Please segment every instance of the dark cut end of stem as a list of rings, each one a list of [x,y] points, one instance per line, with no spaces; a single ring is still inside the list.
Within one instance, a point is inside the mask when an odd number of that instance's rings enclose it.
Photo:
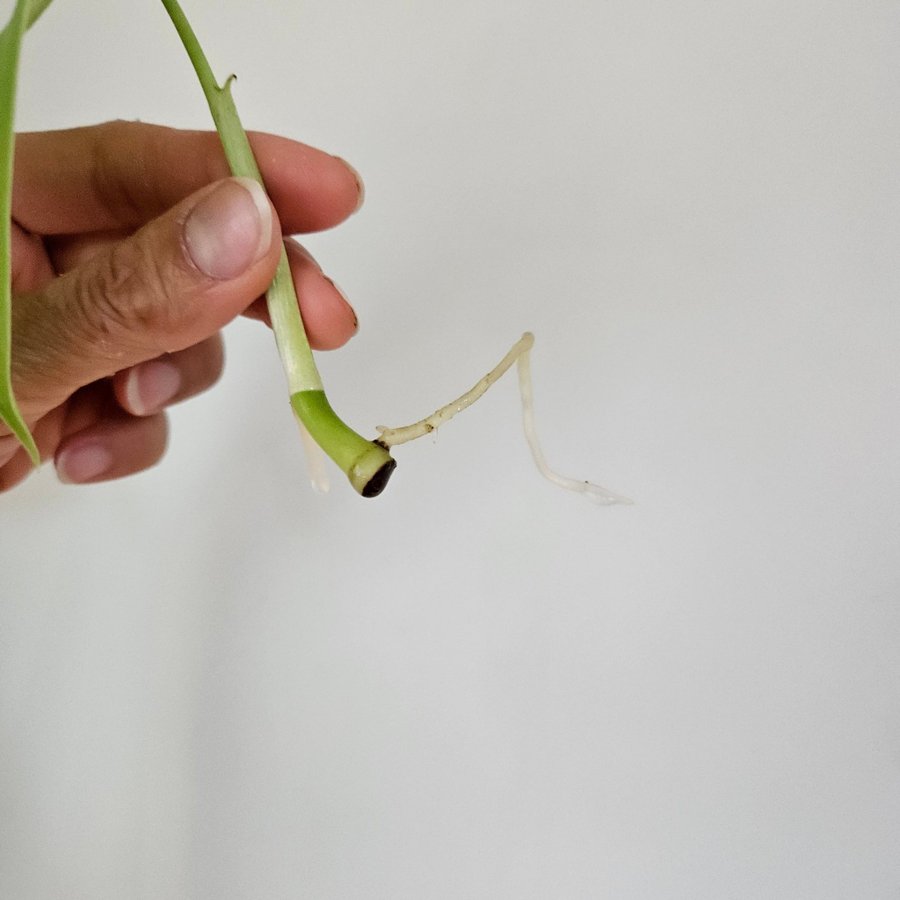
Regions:
[[[387,484],[397,465],[395,459],[390,459],[382,465],[370,479],[360,492],[363,497],[374,497],[379,495],[383,491]]]
[[[296,414],[316,442],[347,476],[355,490],[364,497],[375,497],[383,491],[396,465],[388,450],[380,443],[366,439],[347,426],[335,413],[321,389],[294,393],[291,397],[291,404]]]

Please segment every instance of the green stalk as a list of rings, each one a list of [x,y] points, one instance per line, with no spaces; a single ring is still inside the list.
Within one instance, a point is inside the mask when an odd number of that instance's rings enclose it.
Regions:
[[[28,427],[21,414],[13,392],[11,368],[11,305],[11,209],[14,151],[14,107],[20,46],[26,29],[49,4],[50,0],[40,0],[34,9],[30,0],[18,0],[10,20],[0,34],[0,220],[0,319],[0,418],[26,449],[34,465],[40,465],[40,454]]]
[[[29,7],[28,13],[27,28],[30,28],[34,23],[42,14],[53,0],[31,0]]]
[[[359,435],[337,417],[327,400],[302,321],[286,253],[283,246],[275,277],[266,295],[269,312],[279,352],[287,378],[292,408],[303,424],[329,457],[344,471],[357,491],[364,496],[375,496],[383,489],[396,464],[384,447]],[[265,186],[231,95],[232,76],[220,87],[197,38],[177,0],[162,0],[186,50],[200,82],[233,175],[253,178]]]

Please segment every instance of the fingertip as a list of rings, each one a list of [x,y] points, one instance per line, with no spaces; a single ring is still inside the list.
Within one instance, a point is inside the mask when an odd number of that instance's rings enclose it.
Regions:
[[[305,249],[294,241],[288,240],[285,244],[303,320],[311,345],[317,349],[324,350],[336,349],[347,343],[358,331],[359,323],[356,313],[343,291],[323,272],[314,259]]]
[[[365,194],[363,182],[359,172],[342,158],[321,150],[275,135],[251,131],[248,136],[261,169],[268,193],[281,218],[284,233],[291,234],[315,232],[331,228],[344,221],[361,207]]]
[[[159,358],[132,367],[113,381],[117,398],[124,409],[134,415],[141,416],[156,413],[176,397],[182,388],[182,377],[179,368],[165,358]]]
[[[112,467],[114,460],[111,452],[102,442],[82,438],[66,445],[55,457],[55,463],[58,479],[65,484],[81,484],[100,479]]]
[[[179,352],[166,354],[116,373],[112,381],[113,391],[120,407],[132,415],[143,417],[156,414],[172,404],[181,402],[202,392],[213,386],[221,376],[224,365],[224,346],[220,333]]]
[[[165,452],[168,440],[168,424],[166,416],[162,413],[142,418],[123,415],[106,418],[66,438],[57,449],[54,462],[58,478],[63,484],[89,484],[121,478],[147,469],[159,462]]]
[[[330,298],[328,302],[339,310],[341,330],[345,336],[341,342],[342,345],[359,331],[359,320],[355,310],[344,291],[331,277],[323,274],[324,279],[340,302],[334,305],[334,298]]]
[[[338,160],[349,172],[352,176],[355,182],[357,194],[355,205],[352,212],[356,213],[364,206],[366,192],[364,182],[358,170],[340,156],[335,155],[334,158]]]

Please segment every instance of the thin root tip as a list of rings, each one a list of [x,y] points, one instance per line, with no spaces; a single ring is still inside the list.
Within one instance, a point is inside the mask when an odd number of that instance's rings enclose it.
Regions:
[[[636,505],[633,499],[607,491],[604,488],[599,490],[589,490],[585,492],[587,498],[597,505],[607,506],[618,505]]]

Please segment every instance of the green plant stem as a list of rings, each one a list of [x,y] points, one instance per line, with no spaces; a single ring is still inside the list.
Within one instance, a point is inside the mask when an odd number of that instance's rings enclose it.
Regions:
[[[231,94],[231,86],[234,76],[229,76],[224,85],[219,86],[204,52],[179,3],[175,0],[162,0],[184,45],[204,93],[233,176],[251,177],[263,185],[263,180]],[[267,293],[267,302],[279,350],[291,393],[307,390],[322,390],[322,385],[299,312],[286,252],[283,247],[275,277]]]
[[[30,28],[49,6],[52,0],[31,0],[28,11],[27,28]]]
[[[383,488],[396,463],[382,446],[359,435],[337,417],[325,397],[322,384],[302,321],[286,253],[283,246],[275,277],[266,295],[269,312],[278,348],[286,374],[293,409],[318,444],[345,473],[356,490],[364,496],[374,496]],[[202,87],[233,175],[253,178],[264,184],[231,95],[232,75],[221,87],[217,82],[207,59],[194,32],[177,0],[161,0],[187,52]]]
[[[49,4],[50,0],[42,0],[34,10],[29,0],[19,0],[9,21],[0,34],[0,220],[0,319],[0,417],[24,447],[35,466],[40,464],[40,454],[16,401],[12,386],[11,359],[12,345],[11,322],[11,209],[14,154],[14,107],[20,46],[26,29]]]
[[[291,397],[291,404],[298,417],[304,424],[312,437],[331,457],[347,476],[356,491],[366,497],[377,496],[383,489],[396,465],[386,447],[377,441],[369,441],[354,432],[332,410],[324,391],[303,391],[294,393]]]

